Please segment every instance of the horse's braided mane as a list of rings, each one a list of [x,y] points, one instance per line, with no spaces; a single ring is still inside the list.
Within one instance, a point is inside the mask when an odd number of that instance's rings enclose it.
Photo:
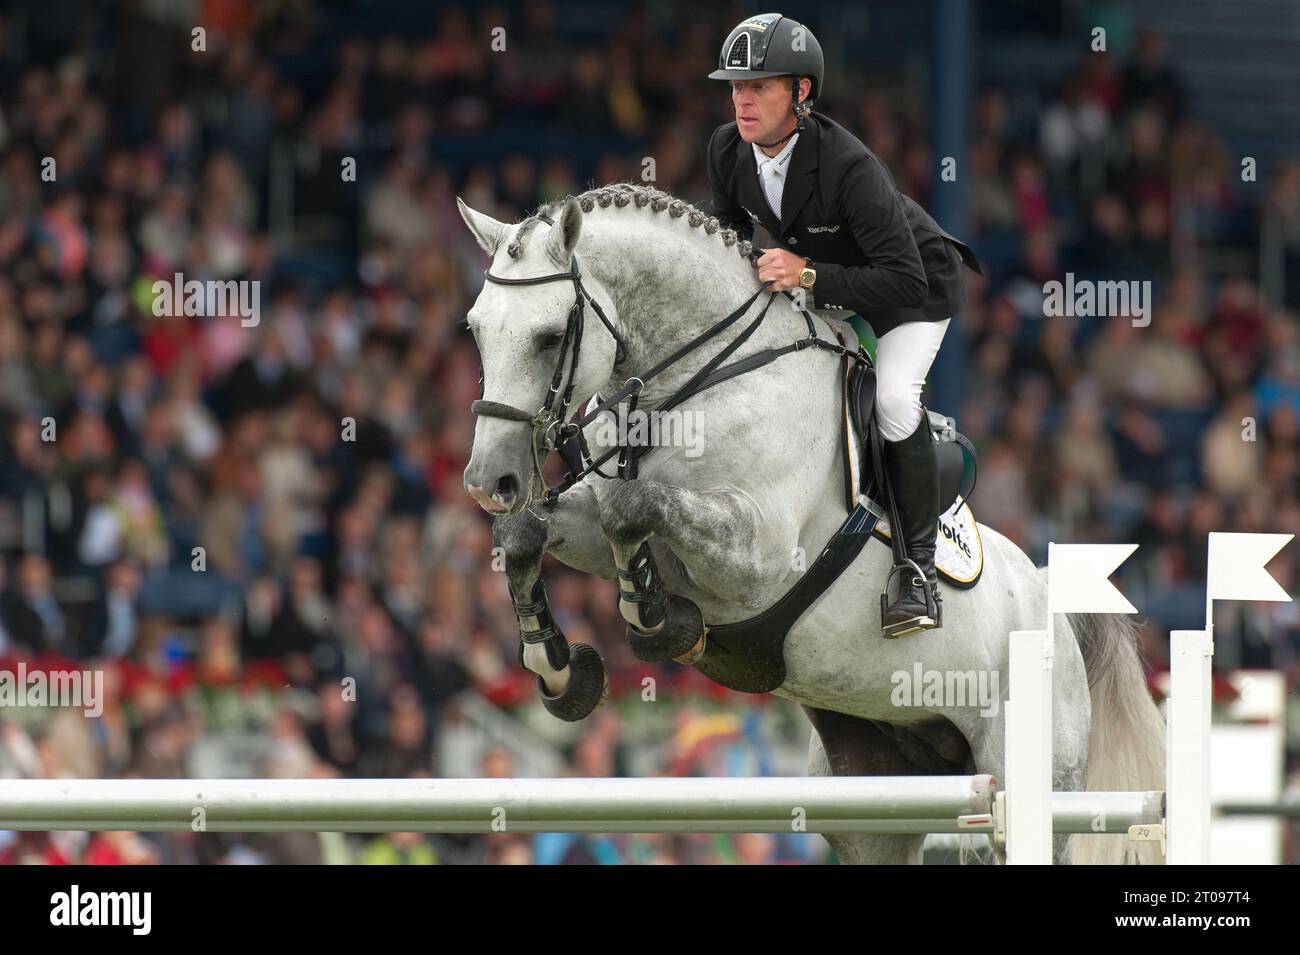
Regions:
[[[618,182],[589,190],[575,197],[584,213],[590,213],[596,206],[622,208],[632,204],[639,208],[648,206],[653,213],[667,212],[670,217],[684,219],[690,228],[702,228],[706,234],[719,236],[726,247],[734,247],[741,256],[748,259],[753,254],[750,241],[740,239],[734,230],[721,228],[721,224],[716,217],[707,216],[688,202],[652,186],[630,182]],[[557,218],[569,196],[544,205],[525,220],[506,250],[513,259],[522,255],[524,241],[529,233],[541,220],[543,214],[552,219]]]

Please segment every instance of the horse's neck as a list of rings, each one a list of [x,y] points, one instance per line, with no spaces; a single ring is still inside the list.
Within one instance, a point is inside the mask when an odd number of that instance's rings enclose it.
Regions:
[[[607,394],[636,374],[645,372],[735,310],[754,294],[753,270],[732,246],[721,250],[688,233],[681,222],[655,223],[654,232],[638,229],[635,234],[624,224],[603,223],[591,240],[588,266],[612,296],[627,347],[627,357],[603,390]],[[685,382],[747,327],[769,296],[765,292],[748,312],[726,329],[681,359],[643,389],[641,402],[653,406]],[[776,298],[758,330],[726,360],[730,362],[779,341],[790,341],[793,314],[783,296]]]
[[[698,463],[685,455],[659,455],[648,458],[647,471],[674,485],[692,488],[738,488],[753,499],[768,501],[801,529],[800,546],[820,549],[844,516],[837,508],[827,508],[825,501],[838,501],[842,491],[842,472],[836,444],[824,440],[811,442],[823,457],[821,474],[804,459],[798,468],[786,470],[791,454],[761,455],[754,450],[776,443],[788,449],[790,434],[822,428],[836,436],[840,428],[834,404],[839,394],[834,363],[827,352],[807,348],[801,359],[785,358],[728,381],[694,407],[708,407],[709,450]],[[683,223],[666,222],[662,231],[629,237],[627,224],[621,235],[593,235],[584,265],[611,295],[628,342],[628,357],[600,391],[606,397],[723,319],[753,296],[757,286],[753,269],[734,247],[719,249],[721,241],[696,241]],[[638,406],[643,410],[657,407],[745,330],[772,295],[766,291],[732,324],[644,387]],[[784,295],[776,295],[756,331],[724,361],[729,364],[761,350],[791,343],[809,334],[804,319]],[[613,447],[592,430],[593,445],[606,449]],[[741,469],[737,463],[757,459],[763,460]]]

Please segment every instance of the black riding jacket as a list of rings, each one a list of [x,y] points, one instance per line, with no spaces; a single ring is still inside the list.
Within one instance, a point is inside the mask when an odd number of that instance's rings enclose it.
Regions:
[[[795,145],[784,185],[780,222],[770,208],[760,182],[752,146],[741,138],[734,122],[719,127],[709,139],[707,159],[716,217],[747,239],[752,239],[754,223],[760,223],[783,248],[808,259],[817,274],[812,299],[817,308],[841,308],[862,314],[878,336],[907,321],[938,321],[955,316],[965,304],[964,265],[979,273],[981,269],[972,249],[943,230],[915,201],[897,191],[887,166],[853,135],[825,115],[811,111]]]

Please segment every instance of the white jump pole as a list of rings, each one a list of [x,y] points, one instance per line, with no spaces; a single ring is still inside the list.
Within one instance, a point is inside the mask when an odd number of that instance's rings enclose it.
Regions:
[[[1199,865],[1208,863],[1210,840],[1210,760],[1212,640],[1206,631],[1182,630],[1171,633],[1170,695],[1166,707],[1167,733],[1167,864]]]
[[[493,832],[897,832],[910,833],[992,831],[995,782],[991,775],[965,776],[873,777],[454,779],[243,779],[0,780],[0,830],[295,831],[488,833]],[[1130,815],[1149,815],[1144,799],[1129,799],[1120,809]],[[1063,820],[1077,828],[1086,822],[1075,807],[1062,803]]]
[[[1049,630],[1014,631],[1010,635],[1010,698],[1005,705],[1007,864],[1046,865],[1052,864],[1052,683],[1051,679],[1054,645]]]
[[[218,780],[214,779],[0,780],[0,830],[97,830],[252,832],[293,831],[493,833],[498,832],[774,832],[997,833],[994,806],[996,783],[991,775],[929,777],[440,779]],[[1163,800],[1162,792],[1054,793],[1051,801],[1056,832],[1083,833],[1095,831],[1098,799],[1104,804],[1107,831],[1126,832],[1129,826],[1159,822]]]

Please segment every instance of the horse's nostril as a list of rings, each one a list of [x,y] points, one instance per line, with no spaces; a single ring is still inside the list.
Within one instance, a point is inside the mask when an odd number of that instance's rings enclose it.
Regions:
[[[519,489],[519,483],[517,478],[512,474],[508,474],[501,477],[498,481],[496,487],[495,492],[502,501],[511,501]]]

